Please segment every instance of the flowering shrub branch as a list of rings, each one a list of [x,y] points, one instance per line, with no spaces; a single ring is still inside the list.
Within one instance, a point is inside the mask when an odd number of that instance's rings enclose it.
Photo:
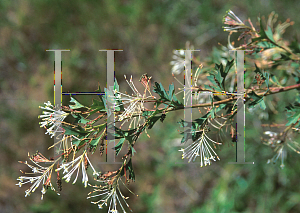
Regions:
[[[124,213],[126,208],[131,210],[121,190],[120,185],[130,191],[121,178],[125,178],[125,182],[135,181],[135,175],[132,164],[132,160],[135,152],[134,147],[142,132],[149,136],[146,129],[150,129],[159,121],[163,123],[169,113],[187,108],[177,94],[185,90],[179,88],[176,94],[173,82],[166,91],[161,83],[155,82],[151,87],[151,77],[145,74],[139,79],[144,88],[143,91],[139,91],[135,85],[132,77],[128,80],[125,75],[125,79],[132,91],[131,95],[126,92],[119,91],[119,86],[116,80],[113,90],[105,89],[105,95],[97,99],[93,99],[91,106],[85,106],[72,97],[70,106],[62,106],[61,110],[55,110],[53,106],[49,101],[39,108],[44,109],[40,126],[46,128],[46,133],[53,137],[60,133],[64,134],[61,140],[49,148],[61,147],[62,154],[49,159],[38,153],[29,157],[33,165],[21,161],[31,169],[32,173],[23,172],[24,176],[18,177],[20,187],[25,184],[32,183],[31,187],[25,191],[25,196],[29,195],[42,185],[42,199],[48,188],[57,192],[52,183],[52,173],[56,172],[58,189],[61,190],[61,178],[68,182],[74,177],[72,184],[76,184],[80,172],[85,187],[90,186],[95,189],[88,194],[88,199],[98,198],[98,201],[92,201],[93,204],[97,204],[100,209],[107,205],[109,212],[117,212],[118,204]],[[298,97],[295,102],[286,107],[287,119],[286,128],[281,132],[266,131],[265,134],[269,139],[262,139],[263,143],[274,148],[276,155],[267,162],[275,162],[280,156],[282,168],[284,164],[286,147],[300,154],[300,145],[292,139],[291,131],[299,132],[300,124],[300,100],[299,96],[300,82],[299,62],[300,58],[300,44],[296,41],[289,43],[283,39],[282,35],[287,27],[294,23],[288,20],[275,26],[277,16],[273,13],[268,17],[266,28],[259,17],[259,30],[255,29],[250,19],[246,20],[250,26],[241,21],[233,12],[229,10],[223,21],[225,25],[224,30],[228,32],[228,46],[215,51],[212,57],[205,61],[192,57],[193,62],[199,66],[194,75],[190,91],[186,91],[186,95],[192,96],[195,102],[189,108],[197,108],[202,115],[191,122],[182,120],[178,122],[182,127],[191,126],[180,133],[183,135],[181,142],[186,143],[190,137],[193,141],[185,148],[180,149],[183,158],[187,158],[189,162],[200,158],[200,166],[210,165],[213,161],[220,160],[215,150],[217,145],[223,144],[212,139],[210,128],[217,129],[221,133],[227,132],[235,143],[236,141],[236,129],[234,118],[237,112],[237,97],[235,92],[236,84],[235,75],[236,66],[228,51],[247,49],[252,51],[244,53],[253,66],[248,66],[245,72],[247,88],[244,93],[244,102],[249,110],[259,107],[264,110],[270,106],[264,97],[296,89]],[[127,151],[122,158],[122,165],[118,170],[105,172],[97,171],[88,157],[99,148],[101,156],[104,153],[110,128],[114,128],[115,132],[113,136],[118,142],[114,149],[117,156],[126,145]],[[176,51],[171,62],[173,76],[181,74],[184,69],[184,51]],[[108,103],[114,104],[115,123],[121,125],[116,128],[113,123],[107,121]],[[232,33],[240,33],[237,43],[244,38],[244,43],[236,47],[230,40]],[[91,170],[95,181],[101,185],[90,185],[87,170]],[[76,121],[72,124],[65,122],[66,116],[72,116]],[[277,74],[274,70],[284,70],[286,74],[282,76]],[[295,85],[286,85],[289,79],[294,79]],[[214,64],[216,56],[220,62]],[[101,92],[100,85],[95,92]],[[127,122],[129,127],[124,127]]]

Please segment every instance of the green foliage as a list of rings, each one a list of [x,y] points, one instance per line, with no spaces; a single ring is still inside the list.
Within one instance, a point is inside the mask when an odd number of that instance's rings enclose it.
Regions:
[[[211,90],[219,92],[225,91],[225,79],[228,74],[234,63],[234,60],[230,60],[232,61],[227,61],[225,68],[225,70],[222,63],[218,64],[215,64],[215,70],[210,72],[210,76],[207,76],[207,79],[214,85],[204,85],[205,88]]]
[[[277,46],[274,40],[272,30],[270,26],[268,26],[266,32],[264,29],[263,22],[262,24],[262,20],[263,19],[259,18],[258,19],[260,23],[260,30],[258,34],[260,35],[260,37],[252,39],[252,42],[255,42],[260,41],[264,39],[266,39],[273,44]]]
[[[296,123],[297,121],[297,124],[293,126],[296,128],[300,127],[300,122],[298,122],[298,121],[300,117],[300,102],[296,102],[293,104],[288,104],[290,105],[286,107],[286,111],[288,112],[288,119],[287,117],[288,121],[286,124],[286,126],[289,126]]]
[[[252,92],[247,94],[247,95],[251,98],[249,99],[253,101],[249,103],[249,108],[252,108],[256,106],[257,105],[259,105],[260,108],[264,110],[266,109],[266,106],[264,101],[263,96],[261,96],[257,95],[253,90]]]
[[[86,124],[89,122],[91,122],[91,120],[84,118],[82,115],[73,113],[72,115],[75,119],[75,123],[79,123]]]
[[[90,113],[93,114],[99,111],[105,111],[105,100],[103,99],[102,98],[99,102],[97,99],[93,99],[93,104],[91,105],[91,109],[92,109],[94,110]]]
[[[176,107],[181,107],[183,106],[179,100],[177,98],[174,93],[175,92],[174,87],[174,85],[172,84],[169,85],[169,90],[167,93],[166,91],[162,85],[163,84],[159,83],[155,82],[154,90],[153,91],[159,95],[160,99],[157,100],[156,104],[157,108],[162,102],[166,102],[170,104],[169,105]]]
[[[78,147],[82,146],[84,144],[89,140],[87,139],[83,139],[86,137],[82,136],[79,136],[78,139],[74,139],[72,142],[72,144]]]
[[[68,135],[85,135],[87,132],[88,134],[88,132],[84,130],[81,126],[78,125],[78,126],[74,128],[74,127],[67,126],[63,126],[64,130],[65,128],[65,133],[63,134]]]
[[[71,101],[69,102],[76,104],[74,105],[70,105],[68,106],[72,109],[75,109],[84,108],[85,106],[78,102],[75,98],[71,97]]]
[[[118,155],[122,148],[125,141],[125,138],[121,138],[118,143],[114,148],[116,151],[116,155]]]
[[[188,138],[192,138],[193,141],[197,140],[199,138],[200,134],[199,130],[204,131],[205,127],[207,126],[208,119],[210,118],[214,119],[217,112],[221,111],[223,109],[228,105],[225,104],[220,104],[222,105],[215,106],[207,113],[200,118],[198,118],[191,122],[188,122],[181,119],[182,120],[177,123],[179,123],[181,127],[192,127],[190,128],[192,129],[188,128],[183,132],[179,133],[183,135],[183,137],[181,141],[181,143],[185,143],[188,139]]]
[[[135,181],[135,174],[133,170],[132,161],[132,159],[130,158],[126,165],[125,164],[124,169],[121,170],[121,174],[120,174],[121,176],[125,175],[125,171],[124,170],[128,171],[129,173],[129,179],[132,179],[130,180]]]

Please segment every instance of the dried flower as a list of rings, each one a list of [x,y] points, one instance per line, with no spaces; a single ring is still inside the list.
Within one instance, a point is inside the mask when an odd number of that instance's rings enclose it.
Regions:
[[[24,162],[20,161],[18,162],[23,163],[32,169],[32,173],[26,173],[24,174],[37,175],[39,176],[30,176],[32,177],[25,176],[21,176],[16,180],[19,180],[18,186],[20,187],[25,184],[30,183],[32,183],[31,187],[25,191],[25,197],[29,196],[29,195],[37,189],[42,182],[43,186],[41,191],[42,193],[41,200],[49,187],[59,195],[56,191],[51,182],[51,177],[53,169],[53,168],[56,163],[60,158],[59,157],[56,161],[52,161],[45,158],[42,154],[38,153],[30,157],[31,162],[32,162],[36,165],[31,165],[27,163],[27,161]],[[52,163],[50,166],[46,167],[41,166],[39,163]]]
[[[246,25],[245,25],[230,9],[225,17],[224,15],[223,22],[225,24],[230,26],[226,27],[222,27],[224,28],[224,31],[235,32],[237,32],[239,30],[247,30],[251,29],[250,27]]]

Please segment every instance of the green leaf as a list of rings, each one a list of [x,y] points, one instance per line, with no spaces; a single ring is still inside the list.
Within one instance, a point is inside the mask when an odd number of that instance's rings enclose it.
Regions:
[[[115,78],[114,85],[114,89],[117,91],[119,91],[119,85],[116,79]]]
[[[294,39],[289,46],[290,49],[291,47],[291,50],[295,53],[300,53],[300,45],[296,36],[295,37]]]
[[[97,99],[93,99],[93,104],[91,106],[92,109],[97,109],[98,111],[105,108],[103,101],[98,101]]]
[[[81,137],[77,137],[81,140],[76,139],[73,139],[72,141],[72,145],[76,145],[77,147],[82,145],[86,142],[85,141],[89,140],[87,139],[82,140],[84,137],[85,136],[79,136]]]
[[[187,141],[189,139],[187,138],[192,138],[192,134],[191,129],[187,129],[187,130],[181,133],[182,135],[183,133],[183,139],[182,137],[181,143],[183,143]]]
[[[194,141],[199,138],[199,135],[198,130],[201,129],[202,124],[204,124],[205,123],[207,119],[214,110],[211,110],[211,111],[207,113],[203,116],[200,118],[193,120],[195,121],[189,122],[185,121],[181,119],[181,121],[177,122],[182,126],[180,127],[185,127],[190,126],[192,127],[185,130],[186,131],[179,133],[183,135],[181,142],[182,143],[186,142],[188,138],[192,138],[193,142]],[[226,104],[222,104],[222,108],[226,106]],[[217,107],[216,112],[218,109]],[[219,110],[221,110],[220,108]]]
[[[261,36],[257,38],[253,38],[251,43],[258,41],[260,41],[264,39],[267,39],[268,37],[265,32],[262,21],[262,19],[258,18],[260,23],[260,32],[258,34]]]
[[[101,136],[97,137],[99,138],[93,139],[91,140],[90,145],[91,146],[95,147],[96,146],[97,146],[101,138]]]
[[[300,94],[298,93],[297,92],[297,96],[295,101],[296,103],[300,103]]]
[[[76,129],[69,126],[62,126],[63,129],[65,129],[64,135],[80,135],[80,132],[76,130]]]
[[[120,171],[120,176],[124,176],[125,174],[125,173],[124,169],[127,171],[129,172],[129,179],[133,180],[134,182],[135,180],[135,176],[132,164],[132,158],[130,158],[130,159],[126,165],[123,167],[125,168],[118,171]]]
[[[221,72],[222,77],[225,79],[230,70],[234,64],[234,59],[230,61],[227,61],[226,66],[224,72]]]
[[[116,111],[125,111],[124,106],[121,100],[119,100],[121,99],[117,97],[116,92],[114,92],[114,100],[116,105],[114,109]],[[116,79],[115,78],[114,85],[114,91],[115,89],[118,93],[119,91],[119,85]]]
[[[173,104],[175,106],[179,107],[183,106],[181,102],[179,101],[174,93],[175,93],[175,91],[173,83],[169,85],[168,98],[171,102],[171,104]]]
[[[222,92],[223,91],[220,87],[216,87],[212,89],[214,89],[214,91],[218,92]]]
[[[106,126],[106,123],[104,123],[102,124],[97,126],[98,130],[97,130],[99,134]]]
[[[136,135],[135,134],[137,130],[136,128],[134,129],[132,129],[125,131],[116,127],[115,128],[115,133],[114,135],[116,139],[118,139],[125,138],[131,145],[132,143],[136,138]],[[109,131],[107,134],[109,135]]]
[[[132,154],[133,157],[135,152],[136,154],[136,152],[133,146],[130,145],[131,150]]]
[[[221,75],[220,71],[211,71],[210,76],[207,77],[210,82],[214,84],[212,85],[204,85],[204,87],[210,90],[211,90],[215,91],[220,92],[224,91],[224,89],[222,85],[222,81],[224,80],[222,76]],[[218,66],[220,65],[216,65],[217,69],[219,69]],[[220,69],[224,69],[222,68],[224,67],[220,68]]]
[[[135,181],[135,175],[132,164],[132,160],[131,157],[129,161],[126,165],[126,170],[130,171],[129,172],[129,179],[131,179],[131,180]]]
[[[96,90],[95,91],[95,92],[100,93],[102,92],[100,86],[101,85],[98,85],[98,89]]]
[[[264,82],[267,86],[268,90],[269,89],[269,85],[270,75],[268,72],[264,72],[263,77],[264,75],[265,82]]]
[[[114,148],[115,151],[116,149],[116,155],[118,155],[122,148],[125,141],[125,138],[121,138],[118,143]]]
[[[219,87],[219,86],[216,80],[215,81],[215,77],[212,73],[210,76],[207,76],[208,80],[216,86]]]
[[[252,100],[253,98],[253,101],[249,103],[249,108],[252,108],[256,106],[257,105],[259,105],[261,109],[265,110],[266,108],[266,106],[263,99],[263,96],[261,96],[257,95],[253,90],[250,94],[249,92],[248,95]]]
[[[268,26],[268,28],[265,32],[265,33],[268,38],[269,39],[273,42],[275,43],[275,39],[274,41],[272,30],[270,26]]]
[[[223,79],[224,79],[221,75],[221,70],[223,71],[223,67],[222,65],[222,69],[219,71],[217,70],[216,74],[215,72],[215,77],[216,81],[218,84],[216,85],[220,86],[220,87],[223,91],[224,89],[222,85]]]
[[[142,116],[146,118],[147,118],[155,113],[155,111],[143,111]]]
[[[100,140],[103,136],[105,132],[104,130],[100,136],[96,138],[91,140],[90,145],[90,146],[95,147],[97,146],[100,141]],[[98,130],[94,133],[96,135],[100,133],[106,126],[106,123],[100,125],[96,128],[94,128]]]
[[[183,107],[183,104],[179,101],[175,95],[174,93],[173,98],[172,104],[177,107]]]
[[[172,101],[174,92],[174,87],[173,83],[169,85],[168,97],[170,101],[171,99]]]
[[[262,19],[259,18],[260,24],[260,32],[258,34],[261,36],[257,38],[253,38],[251,43],[249,44],[251,44],[258,41],[259,42],[263,42],[265,38],[266,39],[270,41],[268,42],[273,44],[268,46],[272,47],[270,46],[275,45],[279,47],[281,47],[277,44],[276,44],[274,39],[273,36],[272,30],[270,26],[269,25],[266,31],[265,31],[263,26]],[[265,42],[264,44],[266,44]]]
[[[90,107],[94,110],[89,114],[91,115],[99,111],[106,111],[105,109],[105,105],[103,101],[104,100],[100,100],[100,101],[96,99],[93,99],[93,103]]]
[[[234,60],[228,61],[228,59],[225,67],[225,70],[222,63],[218,64],[215,64],[215,70],[218,72],[215,74],[214,75],[218,83],[217,85],[219,86],[220,84],[220,88],[223,92],[225,89],[225,80],[227,75],[234,64]]]
[[[159,120],[161,116],[153,116],[155,117],[151,117],[148,121],[148,129],[151,129],[155,123]]]
[[[261,41],[256,44],[259,48],[260,47],[264,49],[268,49],[272,48],[277,47],[277,46],[270,42],[266,41]]]
[[[256,69],[253,71],[257,74],[255,75],[259,75],[261,80],[263,80],[266,85],[268,89],[267,91],[266,89],[265,95],[269,90],[269,88],[270,74],[267,72],[262,72],[260,68],[255,64]],[[258,83],[256,77],[253,79],[253,83],[255,84]]]
[[[160,98],[156,103],[156,107],[157,107],[163,102],[172,102],[170,103],[174,106],[181,107],[182,105],[182,104],[176,97],[174,93],[175,92],[173,83],[169,85],[169,90],[167,93],[166,91],[162,85],[163,84],[155,82],[154,91],[156,93],[160,96]]]
[[[80,123],[85,124],[91,121],[91,120],[84,118],[82,115],[78,114],[72,114],[72,115],[76,120],[75,121],[76,123]]]
[[[297,122],[300,117],[300,104],[297,100],[294,104],[289,104],[286,108],[285,106],[285,110],[290,114],[286,115],[288,116],[288,123],[285,125],[288,126],[292,124],[295,124]],[[296,127],[300,125],[298,123],[298,125]]]
[[[133,144],[135,136],[136,135],[128,135],[130,136],[125,136],[125,138],[129,143],[130,145]]]
[[[188,125],[188,122],[185,121],[181,119],[179,122],[176,122],[180,124],[180,127],[184,127]]]
[[[115,129],[114,133],[114,137],[117,139],[124,138],[124,132],[123,134],[124,131],[123,130],[116,127],[114,127]],[[112,125],[109,125],[107,128],[110,129],[108,128],[112,128]],[[109,138],[109,134],[111,133],[107,132]]]
[[[169,97],[161,83],[159,83],[155,82],[154,91],[156,93],[159,95],[161,100],[166,101],[170,101],[168,97]]]
[[[76,109],[86,107],[80,103],[75,99],[72,97],[71,96],[71,101],[69,102],[74,103],[76,104],[74,105],[70,105],[68,106],[72,109]]]
[[[205,83],[204,88],[208,90],[212,90],[212,89],[208,84],[207,86]]]
[[[300,110],[300,102],[296,101],[295,103],[291,104],[289,104],[289,105],[285,107],[285,110],[288,112],[295,112],[299,110]]]
[[[274,83],[279,86],[282,87],[282,86],[275,75],[271,74],[271,78]]]
[[[88,133],[90,131],[87,131],[79,125],[76,127],[76,128],[78,132],[82,135],[84,135]]]
[[[226,106],[226,104],[219,104],[221,105],[214,106],[211,111],[212,111],[213,109],[214,113],[216,113],[225,108]]]
[[[285,125],[288,126],[292,124],[295,124],[298,120],[300,117],[300,110],[299,112],[294,114],[294,115],[289,117],[288,119],[288,123]]]

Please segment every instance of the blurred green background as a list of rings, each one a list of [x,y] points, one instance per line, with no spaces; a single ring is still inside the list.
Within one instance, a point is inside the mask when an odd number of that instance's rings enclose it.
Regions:
[[[137,83],[142,74],[147,73],[155,81],[161,82],[166,87],[174,81],[171,71],[172,50],[185,48],[186,41],[190,41],[201,53],[196,53],[200,60],[210,55],[213,47],[218,47],[218,42],[226,46],[228,34],[222,30],[222,19],[228,9],[232,10],[243,20],[249,17],[255,22],[259,14],[267,16],[273,11],[279,14],[278,18],[282,22],[289,18],[296,23],[285,32],[286,39],[295,35],[300,25],[299,10],[299,1],[262,0],[226,1],[219,0],[195,1],[179,1],[163,0],[159,1],[131,0],[90,1],[76,0],[71,1],[45,0],[17,0],[13,1],[1,0],[0,5],[0,145],[0,212],[38,213],[81,212],[102,212],[85,197],[91,189],[85,189],[82,184],[68,184],[63,181],[63,190],[60,197],[49,191],[41,202],[40,190],[25,199],[24,192],[29,186],[25,185],[20,188],[16,184],[20,169],[25,170],[25,166],[17,162],[21,160],[28,160],[27,153],[33,154],[37,150],[49,157],[52,153],[46,149],[54,142],[38,124],[41,111],[38,106],[49,100],[53,103],[53,69],[54,53],[44,51],[50,49],[71,49],[62,54],[63,64],[63,92],[94,91],[99,83],[103,89],[106,81],[106,54],[98,49],[124,49],[115,54],[116,77],[120,85],[121,91],[128,90],[123,75],[132,76]],[[229,165],[228,162],[235,160],[235,147],[231,146],[230,137],[224,138],[227,142],[218,153],[222,160],[202,169],[199,164],[183,165],[175,165],[174,161],[179,161],[181,157],[172,144],[180,139],[177,121],[184,117],[182,113],[169,113],[163,124],[160,123],[148,132],[152,138],[143,136],[138,140],[133,164],[137,181],[128,187],[140,197],[124,192],[130,198],[128,202],[134,212],[182,213],[225,212],[300,212],[300,190],[299,181],[300,171],[299,156],[289,149],[285,167],[282,171],[278,165],[266,165],[267,160],[273,156],[272,150],[260,142],[260,135],[267,130],[260,127],[260,123],[287,122],[282,106],[278,106],[279,114],[274,115],[269,111],[269,117],[261,121],[256,116],[262,113],[260,109],[254,116],[247,111],[246,118],[246,161],[255,161],[255,165]],[[91,96],[80,96],[79,100],[86,104],[91,104]],[[295,97],[286,95],[282,101],[291,101]],[[64,104],[68,104],[68,97],[64,97]],[[99,170],[103,169],[98,165]]]

